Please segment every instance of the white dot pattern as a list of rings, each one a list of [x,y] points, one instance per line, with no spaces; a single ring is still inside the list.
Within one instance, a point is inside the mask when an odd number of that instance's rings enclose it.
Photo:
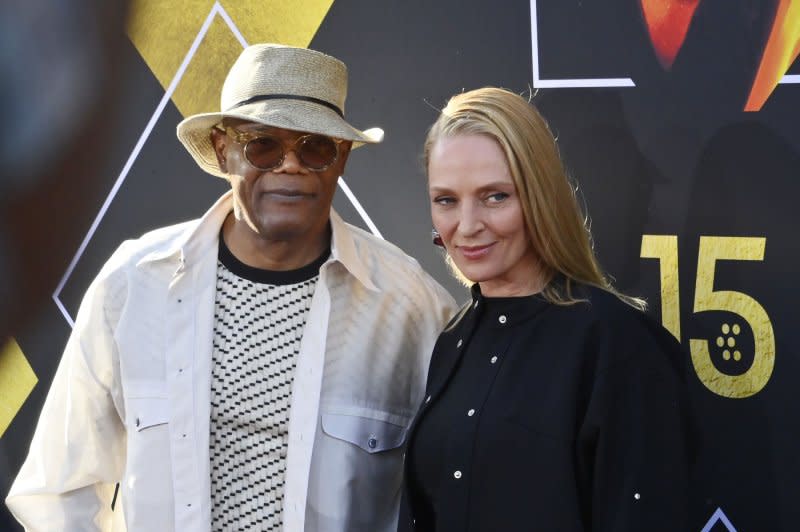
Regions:
[[[282,526],[282,511],[288,438],[288,422],[292,382],[304,326],[318,277],[294,284],[274,285],[254,282],[237,276],[218,262],[211,394],[210,447],[212,531],[253,530],[280,531]]]

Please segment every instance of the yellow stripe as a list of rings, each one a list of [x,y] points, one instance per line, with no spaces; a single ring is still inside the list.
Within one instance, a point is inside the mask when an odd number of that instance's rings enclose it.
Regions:
[[[30,394],[38,380],[15,339],[11,338],[6,343],[0,352],[0,438],[2,436]]]
[[[149,0],[133,0],[128,22],[128,35],[148,66],[165,89],[170,85],[215,2],[211,0],[172,0],[168,3]],[[239,0],[220,3],[248,43],[273,42],[297,46],[308,46],[331,6],[334,0]],[[184,117],[192,114],[219,110],[219,95],[224,78],[233,62],[242,50],[241,45],[222,18],[216,16],[175,91],[172,100]]]

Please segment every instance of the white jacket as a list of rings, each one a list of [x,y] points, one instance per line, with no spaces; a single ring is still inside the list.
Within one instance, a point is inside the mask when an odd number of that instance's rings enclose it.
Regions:
[[[27,530],[53,530],[208,531],[210,525],[209,426],[212,335],[219,230],[232,205],[228,192],[199,220],[160,229],[119,246],[87,291],[42,412],[29,452],[5,502]],[[304,331],[293,384],[284,503],[284,531],[377,532],[395,530],[406,429],[423,395],[429,357],[438,334],[455,307],[451,296],[398,248],[345,223],[332,211],[332,254],[322,268]],[[118,481],[124,516],[110,510],[110,501]]]

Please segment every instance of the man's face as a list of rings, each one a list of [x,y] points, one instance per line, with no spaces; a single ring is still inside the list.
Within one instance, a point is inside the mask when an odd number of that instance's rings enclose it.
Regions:
[[[226,120],[227,133],[213,128],[211,135],[221,169],[228,174],[233,191],[234,213],[237,225],[242,224],[256,236],[269,241],[289,242],[301,245],[318,241],[326,231],[331,206],[338,178],[343,172],[351,146],[350,141],[338,143],[338,156],[331,165],[323,170],[311,170],[301,160],[296,141],[306,133],[270,127],[260,124],[238,120]],[[272,169],[262,170],[255,167],[245,156],[245,146],[248,139],[260,135],[267,135],[280,141],[284,156],[282,162]],[[239,140],[231,134],[239,134]]]

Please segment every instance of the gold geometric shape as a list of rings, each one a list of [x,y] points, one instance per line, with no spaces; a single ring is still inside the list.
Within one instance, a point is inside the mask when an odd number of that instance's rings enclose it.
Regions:
[[[38,381],[36,376],[15,339],[11,337],[0,351],[0,438],[2,436],[20,409]]]
[[[218,11],[171,98],[182,116],[219,110],[219,95],[225,75],[242,49],[241,44],[219,12],[224,11],[247,43],[271,42],[297,46],[308,46],[330,8],[334,0],[240,0],[224,2],[209,0],[173,0],[169,2],[156,2],[149,0],[133,0],[130,9],[127,32],[137,50],[163,87],[167,89],[212,10]]]
[[[782,78],[800,54],[800,2],[793,0],[780,0],[776,10],[775,18],[747,101],[744,110],[749,111],[759,111]]]

